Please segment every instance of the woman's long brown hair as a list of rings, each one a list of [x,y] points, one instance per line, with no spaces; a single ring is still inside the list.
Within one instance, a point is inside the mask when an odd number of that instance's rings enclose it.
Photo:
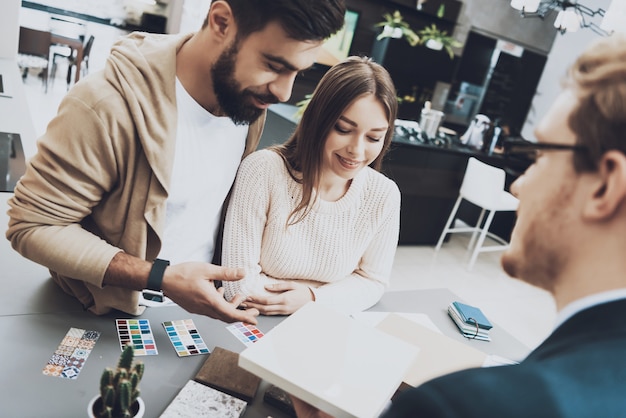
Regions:
[[[300,221],[308,214],[314,202],[313,198],[314,190],[318,188],[321,176],[322,157],[326,139],[343,113],[354,101],[363,96],[371,94],[377,98],[385,109],[389,127],[385,136],[383,147],[380,154],[370,165],[373,169],[380,170],[383,158],[391,143],[398,106],[394,84],[388,72],[380,65],[365,57],[350,57],[329,69],[318,84],[304,112],[301,120],[291,137],[284,144],[270,147],[282,157],[292,177],[303,186],[302,198],[290,216],[286,224],[291,225]]]

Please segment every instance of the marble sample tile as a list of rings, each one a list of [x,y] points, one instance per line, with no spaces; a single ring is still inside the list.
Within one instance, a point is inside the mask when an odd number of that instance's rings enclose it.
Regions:
[[[247,402],[199,383],[190,379],[170,404],[159,418],[236,418],[241,416],[244,412],[247,406]]]

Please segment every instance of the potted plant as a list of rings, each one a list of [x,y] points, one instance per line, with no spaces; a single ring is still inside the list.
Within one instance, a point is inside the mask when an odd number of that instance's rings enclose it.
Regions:
[[[445,49],[452,60],[454,56],[453,48],[460,47],[462,44],[447,34],[447,31],[441,31],[434,23],[430,26],[426,27],[419,32],[420,39],[420,43],[433,50],[440,50]]]
[[[134,363],[134,348],[132,344],[129,344],[124,347],[115,370],[108,367],[103,371],[100,381],[100,394],[93,398],[89,404],[88,409],[89,416],[92,418],[142,418],[146,407],[139,396],[140,392],[138,387],[144,372],[144,364],[140,362]]]
[[[399,39],[404,37],[411,46],[416,46],[420,40],[419,36],[411,29],[409,24],[404,19],[400,12],[396,10],[393,14],[387,13],[383,14],[384,20],[374,25],[376,27],[382,27],[383,29],[376,39],[380,41],[385,38],[394,38]]]

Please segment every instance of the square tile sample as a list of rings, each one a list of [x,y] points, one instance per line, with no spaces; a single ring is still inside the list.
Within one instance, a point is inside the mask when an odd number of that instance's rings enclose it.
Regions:
[[[70,328],[42,371],[43,375],[72,379],[77,379],[80,372],[100,335],[99,331],[92,331],[76,328]]]

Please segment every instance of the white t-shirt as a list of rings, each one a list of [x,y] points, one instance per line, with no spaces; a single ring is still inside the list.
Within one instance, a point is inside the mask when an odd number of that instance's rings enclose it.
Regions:
[[[173,264],[188,261],[201,261],[210,262],[213,256],[223,203],[234,181],[244,150],[248,126],[237,126],[227,117],[216,117],[199,105],[185,90],[181,83],[176,78],[176,92],[178,119],[174,164],[167,204],[163,245],[158,257],[169,260]]]

